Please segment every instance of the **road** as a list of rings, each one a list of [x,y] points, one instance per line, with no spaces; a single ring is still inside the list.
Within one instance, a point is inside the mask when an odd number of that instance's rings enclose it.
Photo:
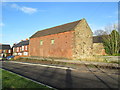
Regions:
[[[31,64],[21,63],[12,62],[8,61],[4,61],[3,63],[2,61],[2,68],[9,70],[18,74],[34,80],[50,86],[56,88],[56,89],[71,88],[75,89],[76,88],[107,88],[111,90],[113,88],[118,88],[118,77],[119,75],[117,71],[115,70],[107,70],[99,68],[91,68],[86,66],[80,66],[82,67],[78,69],[74,69],[65,67],[66,68],[60,67],[55,67],[40,65]]]

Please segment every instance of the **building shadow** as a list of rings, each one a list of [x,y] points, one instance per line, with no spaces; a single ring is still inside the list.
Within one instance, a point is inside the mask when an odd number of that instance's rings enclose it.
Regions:
[[[67,70],[66,68],[66,76],[65,85],[66,89],[73,88],[72,79],[71,75],[71,71],[69,67]]]
[[[106,87],[110,90],[114,90],[107,84],[109,83],[107,83],[103,80],[97,75],[85,64],[86,67],[97,79],[105,85],[106,85]]]
[[[96,68],[107,76],[116,81],[118,81],[118,79],[116,79],[111,76],[105,72],[100,68],[97,66],[95,66]]]

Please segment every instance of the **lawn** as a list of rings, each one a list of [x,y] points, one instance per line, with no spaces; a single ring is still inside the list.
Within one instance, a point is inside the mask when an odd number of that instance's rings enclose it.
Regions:
[[[40,84],[34,82],[25,78],[14,73],[12,73],[8,71],[2,69],[2,86],[3,90],[7,89],[8,88],[42,88],[43,90],[46,89],[44,90],[48,89],[53,90],[53,89],[47,87]]]

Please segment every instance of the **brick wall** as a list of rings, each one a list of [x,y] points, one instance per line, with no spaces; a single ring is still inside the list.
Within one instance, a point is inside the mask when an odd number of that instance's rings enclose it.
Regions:
[[[0,53],[2,53],[2,50],[0,48]]]
[[[35,56],[50,57],[65,58],[72,58],[73,50],[72,52],[73,45],[74,31],[70,31],[68,32],[60,33],[46,36],[34,38],[31,38],[30,41],[29,55],[31,56]],[[54,39],[54,44],[51,44],[51,39]],[[43,45],[40,45],[40,40],[43,40]]]
[[[0,48],[0,58],[2,55],[2,50]]]

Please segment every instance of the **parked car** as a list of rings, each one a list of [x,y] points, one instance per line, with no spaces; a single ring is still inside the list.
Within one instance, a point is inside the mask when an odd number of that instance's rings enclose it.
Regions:
[[[12,59],[16,56],[9,56],[5,58],[8,60]]]
[[[0,55],[0,60],[2,60],[2,57]]]

